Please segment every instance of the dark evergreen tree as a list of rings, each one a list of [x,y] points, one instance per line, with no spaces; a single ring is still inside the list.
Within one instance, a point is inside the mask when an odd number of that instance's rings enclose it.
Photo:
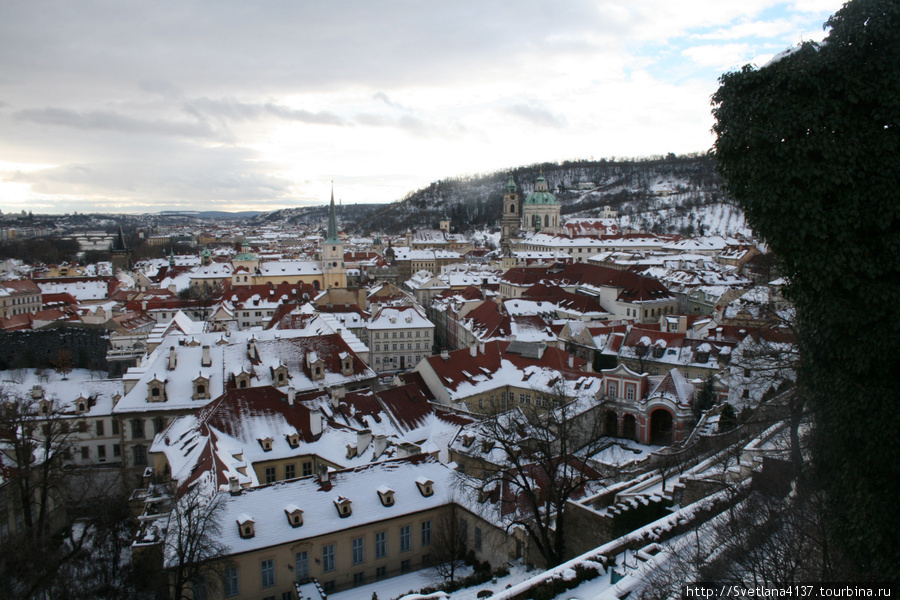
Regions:
[[[751,224],[777,255],[799,318],[802,361],[798,376],[815,415],[813,462],[818,480],[826,491],[829,526],[864,575],[897,579],[900,574],[900,555],[895,539],[897,482],[900,478],[900,443],[894,432],[900,429],[900,392],[890,376],[900,370],[900,322],[895,317],[894,303],[900,291],[900,263],[896,259],[900,241],[900,214],[897,191],[900,180],[900,28],[900,4],[894,0],[851,0],[825,24],[832,29],[823,44],[806,43],[770,65],[725,74],[713,99],[716,137],[715,150],[727,189],[742,205]]]

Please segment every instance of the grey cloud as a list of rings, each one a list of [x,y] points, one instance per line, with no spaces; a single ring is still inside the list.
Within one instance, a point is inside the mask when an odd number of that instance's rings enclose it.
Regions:
[[[153,80],[144,80],[139,83],[139,89],[145,92],[170,100],[176,100],[184,97],[184,92],[181,88],[170,81],[166,80],[155,79]]]
[[[315,112],[300,109],[296,109],[273,103],[246,103],[231,99],[217,100],[206,98],[192,99],[184,104],[185,111],[199,118],[207,116],[213,117],[227,121],[237,121],[256,120],[269,116],[283,120],[301,122],[311,124],[319,124],[341,126],[347,125],[346,121],[337,114],[323,111]]]
[[[565,126],[566,120],[564,116],[555,114],[543,106],[532,104],[519,103],[508,107],[504,109],[507,113],[521,118],[535,125],[544,127],[559,128]]]
[[[392,127],[397,128],[417,136],[424,136],[433,131],[433,128],[420,118],[410,115],[403,115],[399,117],[393,117],[384,115],[369,113],[361,113],[354,116],[354,121],[361,125],[377,127]]]
[[[217,137],[216,133],[208,124],[201,121],[195,122],[182,122],[159,120],[136,119],[113,111],[91,111],[83,113],[68,109],[56,108],[46,108],[44,109],[28,109],[19,111],[13,114],[15,119],[40,124],[88,130],[106,130],[134,134],[173,135],[194,138],[210,138]]]

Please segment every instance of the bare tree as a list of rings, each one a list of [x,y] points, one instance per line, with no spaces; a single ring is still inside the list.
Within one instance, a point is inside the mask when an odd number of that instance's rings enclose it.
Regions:
[[[481,422],[478,431],[481,449],[489,449],[494,459],[484,463],[480,478],[465,475],[467,484],[475,488],[482,497],[495,495],[499,497],[501,517],[509,531],[520,527],[547,567],[558,565],[568,558],[566,546],[568,502],[582,496],[591,485],[606,479],[611,475],[593,467],[587,460],[603,446],[602,426],[605,409],[592,398],[570,399],[575,395],[570,383],[560,379],[550,391],[536,392],[535,404],[526,404],[510,411],[490,415]]]
[[[453,582],[460,568],[464,566],[467,549],[466,538],[467,532],[465,528],[462,514],[455,504],[450,503],[448,510],[435,521],[432,546],[430,551],[433,571],[446,581]]]
[[[40,537],[50,533],[50,518],[62,505],[65,474],[62,469],[63,461],[71,455],[72,439],[68,423],[52,400],[41,401],[13,393],[0,387],[0,466],[4,466],[11,474],[18,504],[20,508],[25,534],[31,537]]]
[[[72,440],[68,423],[54,403],[16,394],[5,388],[0,388],[0,468],[12,492],[9,507],[17,524],[12,543],[3,544],[0,559],[0,595],[12,598],[31,598],[45,590],[53,574],[64,564],[80,552],[84,540],[70,533],[66,544],[53,537],[66,524],[65,501],[67,474],[62,463],[71,453]]]
[[[57,373],[61,374],[63,380],[67,380],[67,376],[73,369],[73,365],[72,352],[65,348],[61,348],[51,363]]]
[[[227,549],[219,540],[221,529],[219,518],[222,505],[214,486],[202,477],[173,502],[163,547],[164,566],[169,578],[169,597],[173,600],[191,599],[195,597],[194,588],[202,585],[210,592],[220,584],[223,563],[219,559],[225,555]]]

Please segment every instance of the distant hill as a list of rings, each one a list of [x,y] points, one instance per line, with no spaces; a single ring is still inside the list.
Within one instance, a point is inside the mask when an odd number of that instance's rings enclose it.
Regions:
[[[366,234],[374,232],[401,233],[407,229],[436,228],[444,212],[450,217],[452,231],[498,228],[507,179],[512,173],[522,198],[533,190],[535,180],[542,172],[561,205],[561,215],[571,217],[594,217],[607,205],[618,212],[623,226],[664,233],[750,234],[741,211],[724,193],[715,170],[715,159],[706,155],[670,156],[631,160],[570,161],[538,164],[469,177],[449,178],[435,182],[394,203],[347,205],[341,208],[340,220],[343,228],[351,233]],[[253,218],[256,223],[283,221],[316,225],[323,223],[327,217],[327,206],[282,209]]]

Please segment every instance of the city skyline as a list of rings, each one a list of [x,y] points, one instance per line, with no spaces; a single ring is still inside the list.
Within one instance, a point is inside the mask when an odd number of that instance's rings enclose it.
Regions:
[[[0,206],[4,212],[154,212],[162,210],[267,210],[327,202],[332,180],[339,202],[391,202],[437,179],[548,161],[704,152],[712,145],[710,99],[720,74],[749,63],[759,65],[799,41],[823,39],[822,23],[842,5],[836,0],[717,2],[702,0],[678,3],[646,0],[624,4],[615,2],[305,3],[300,2],[123,4],[108,2],[3,3],[0,7]]]

